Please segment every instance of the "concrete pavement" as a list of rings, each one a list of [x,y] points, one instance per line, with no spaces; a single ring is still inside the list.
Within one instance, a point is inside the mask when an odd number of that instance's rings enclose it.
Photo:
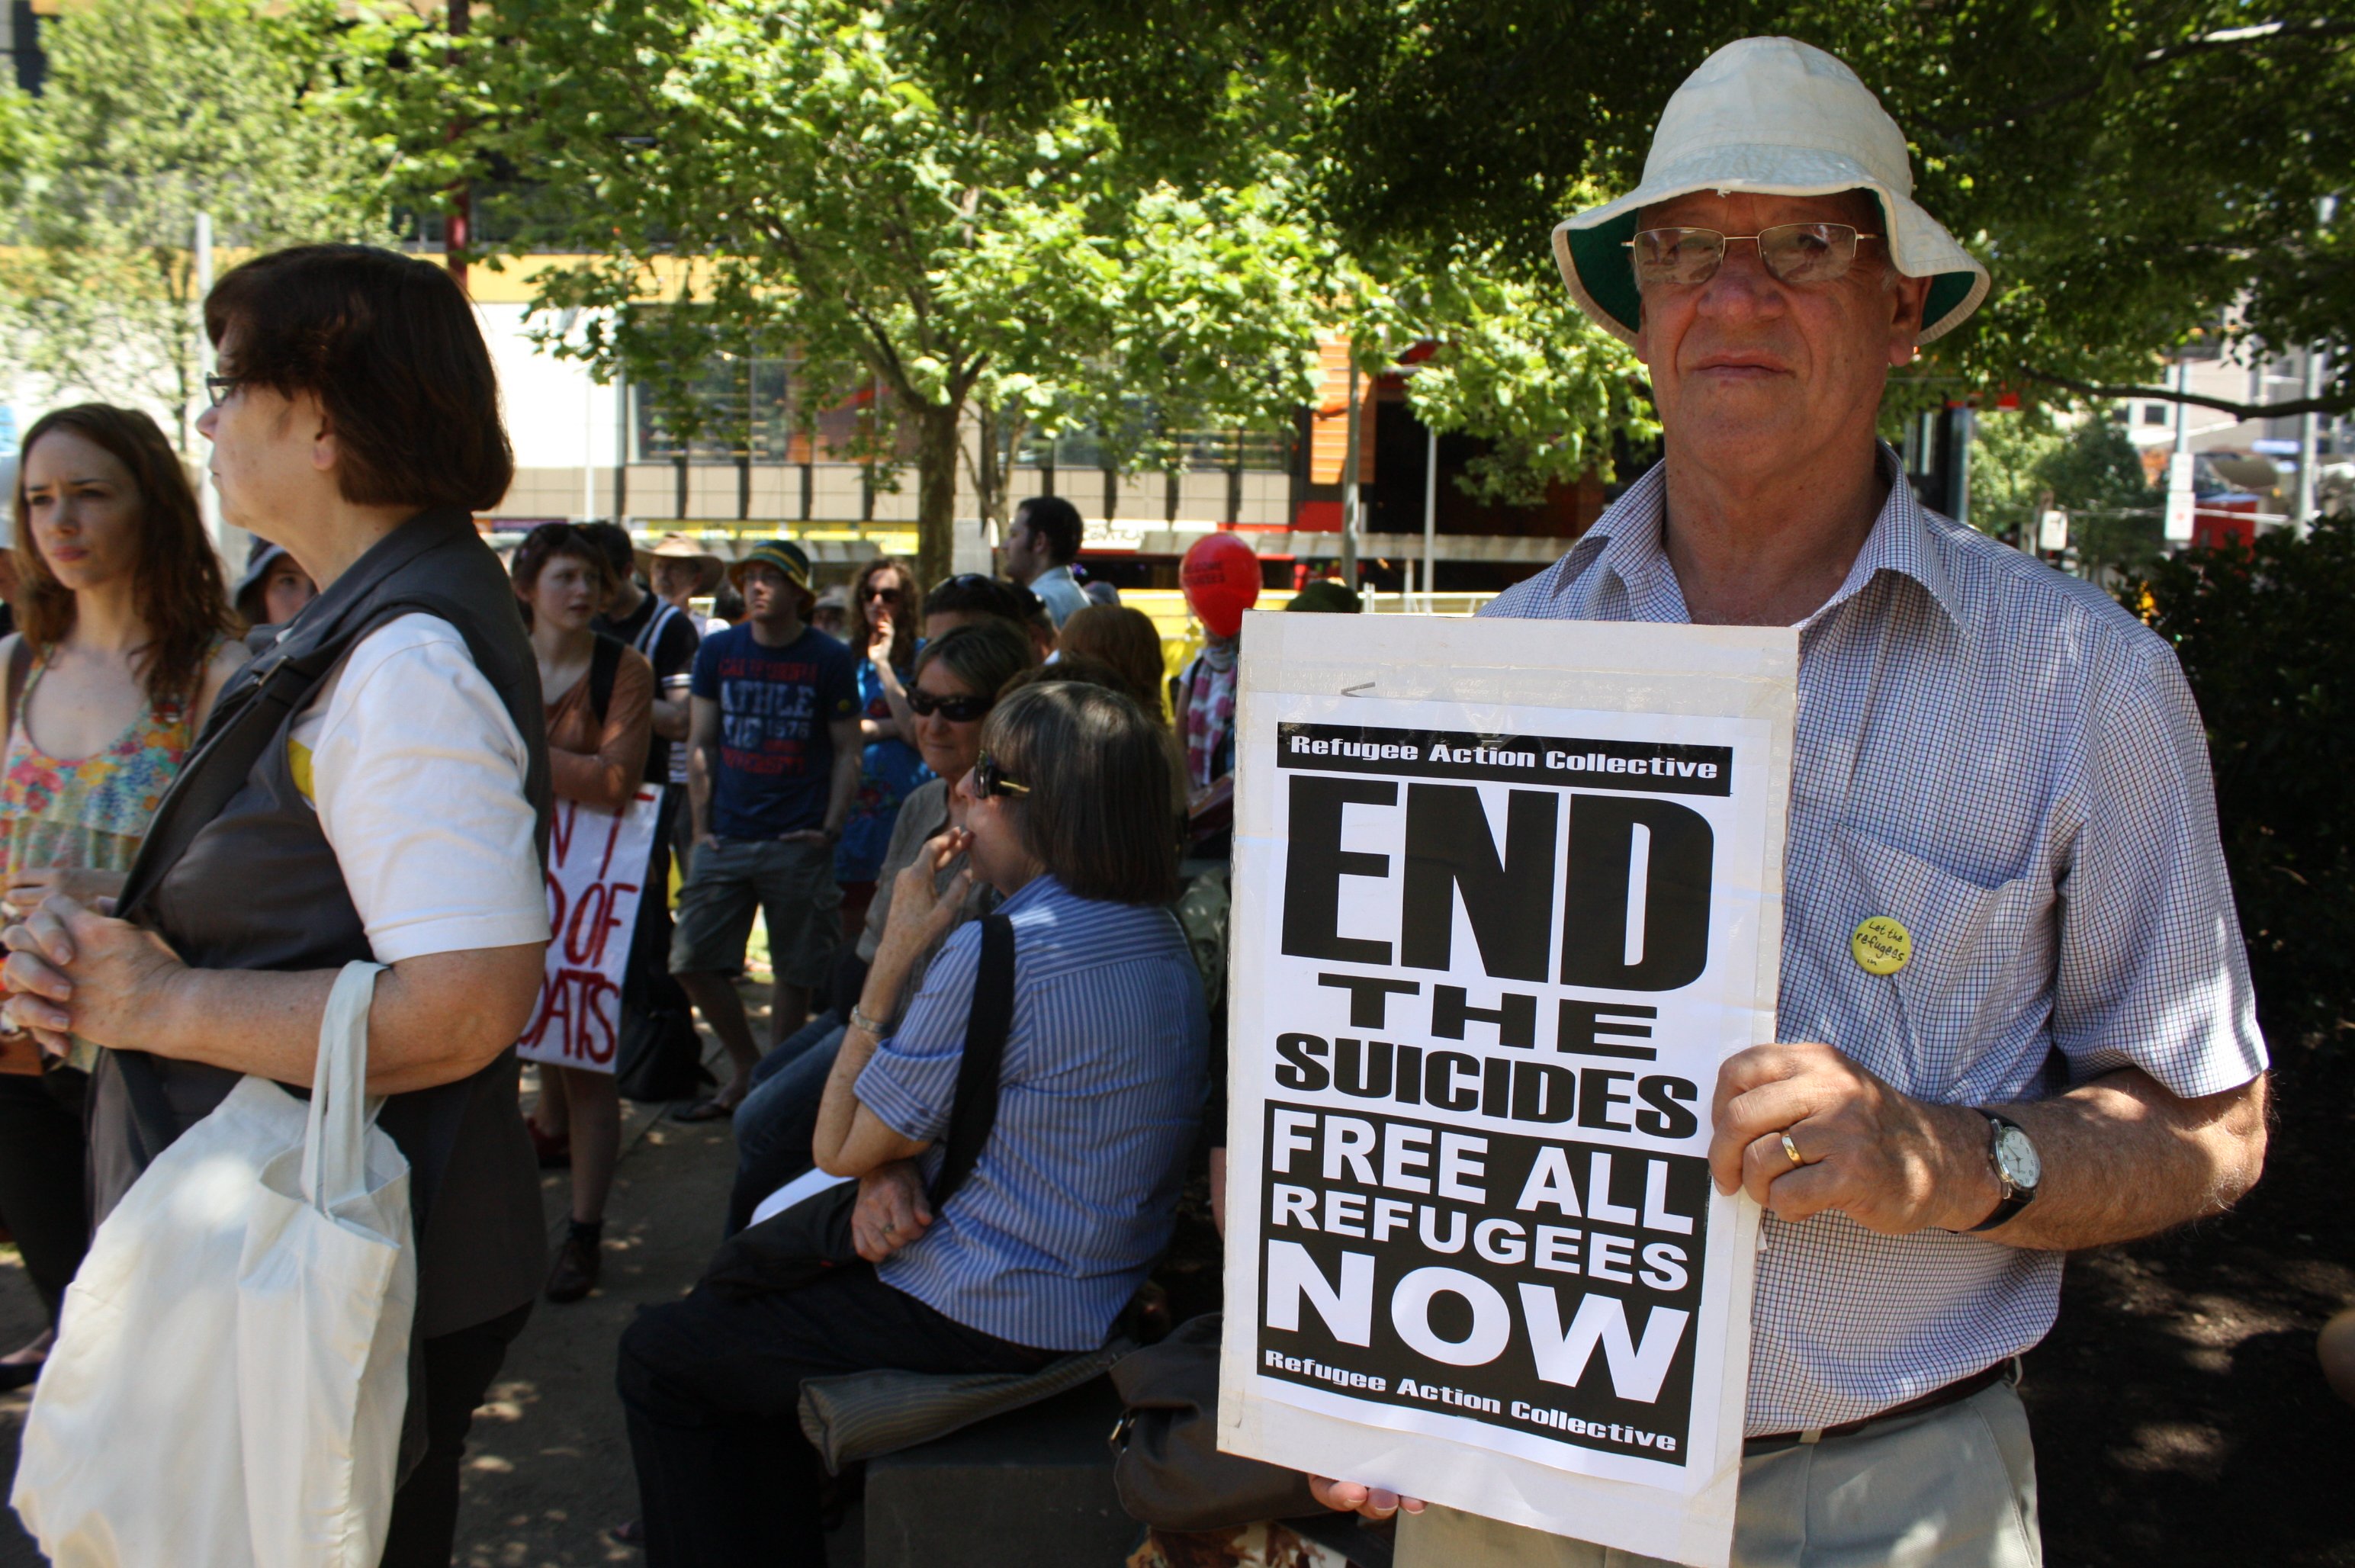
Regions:
[[[464,1568],[556,1568],[559,1565],[634,1563],[642,1554],[607,1540],[605,1530],[636,1513],[634,1484],[613,1379],[614,1349],[623,1328],[642,1305],[676,1298],[692,1286],[718,1242],[735,1157],[728,1122],[684,1125],[657,1114],[668,1108],[625,1104],[623,1151],[609,1208],[603,1283],[587,1300],[562,1307],[541,1302],[477,1416],[462,1477],[462,1508],[454,1562]],[[0,1254],[0,1345],[14,1346],[37,1331],[39,1310],[21,1267],[11,1252]],[[8,1511],[0,1508],[0,1568],[34,1568],[42,1562]],[[26,1396],[0,1396],[0,1476],[12,1475]],[[551,1171],[543,1184],[551,1236],[560,1236],[569,1208],[569,1175]],[[852,1522],[834,1541],[837,1563],[859,1562],[855,1509]],[[765,1000],[765,987],[747,987],[747,997]],[[765,1020],[755,1017],[756,1034],[766,1037]]]

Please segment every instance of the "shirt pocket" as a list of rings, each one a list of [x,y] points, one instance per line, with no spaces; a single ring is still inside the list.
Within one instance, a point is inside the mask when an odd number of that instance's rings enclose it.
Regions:
[[[1849,927],[1874,915],[1893,918],[1910,933],[1910,957],[1894,975],[1876,977],[1853,965],[1854,978],[1869,987],[1886,987],[1894,993],[1913,1080],[1898,1086],[1923,1099],[1955,1101],[1985,1096],[2018,1077],[2003,1044],[2021,1045],[2035,1022],[2024,1015],[2050,1004],[2050,987],[2034,983],[2038,973],[2051,971],[2052,891],[2044,878],[2027,875],[1987,888],[1853,827],[1842,826],[1838,837],[1869,906],[1856,911]]]

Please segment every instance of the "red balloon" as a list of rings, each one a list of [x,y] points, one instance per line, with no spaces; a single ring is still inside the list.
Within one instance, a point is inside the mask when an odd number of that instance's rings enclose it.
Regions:
[[[1232,533],[1218,532],[1200,537],[1188,550],[1181,565],[1181,584],[1190,609],[1213,638],[1223,640],[1238,634],[1242,614],[1259,599],[1262,586],[1260,561],[1250,546]]]

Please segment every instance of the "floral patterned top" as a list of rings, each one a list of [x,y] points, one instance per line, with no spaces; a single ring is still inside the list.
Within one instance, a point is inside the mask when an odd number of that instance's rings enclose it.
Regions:
[[[182,765],[192,742],[191,716],[186,705],[149,706],[112,745],[77,761],[50,757],[32,741],[25,717],[46,667],[46,656],[37,656],[11,720],[0,780],[0,887],[5,887],[20,870],[49,867],[128,870],[163,795]],[[94,1052],[77,1040],[70,1064],[86,1068]]]

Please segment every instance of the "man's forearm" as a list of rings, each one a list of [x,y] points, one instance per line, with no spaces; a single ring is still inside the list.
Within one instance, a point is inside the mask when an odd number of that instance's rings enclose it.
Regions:
[[[377,980],[369,1014],[368,1089],[374,1094],[405,1093],[458,1080],[478,1070],[523,1032],[538,985],[545,944],[429,956],[389,966]],[[164,984],[144,1016],[140,1039],[107,1042],[307,1086],[314,1076],[322,1020],[338,970],[287,972],[183,969]]]
[[[689,755],[687,789],[693,838],[699,840],[708,836],[712,790],[712,761],[709,748],[697,748]]]
[[[830,834],[840,834],[857,794],[861,775],[861,758],[857,750],[845,751],[837,748],[824,828]]]
[[[1993,1108],[2019,1124],[2034,1144],[2043,1170],[2037,1196],[2013,1221],[1983,1234],[2006,1244],[2037,1250],[2074,1250],[2127,1241],[2221,1212],[2247,1192],[2261,1173],[2266,1143],[2267,1080],[2261,1078],[2232,1091],[2192,1100],[2179,1099],[2139,1070],[2125,1069],[2104,1075],[2050,1100]]]

